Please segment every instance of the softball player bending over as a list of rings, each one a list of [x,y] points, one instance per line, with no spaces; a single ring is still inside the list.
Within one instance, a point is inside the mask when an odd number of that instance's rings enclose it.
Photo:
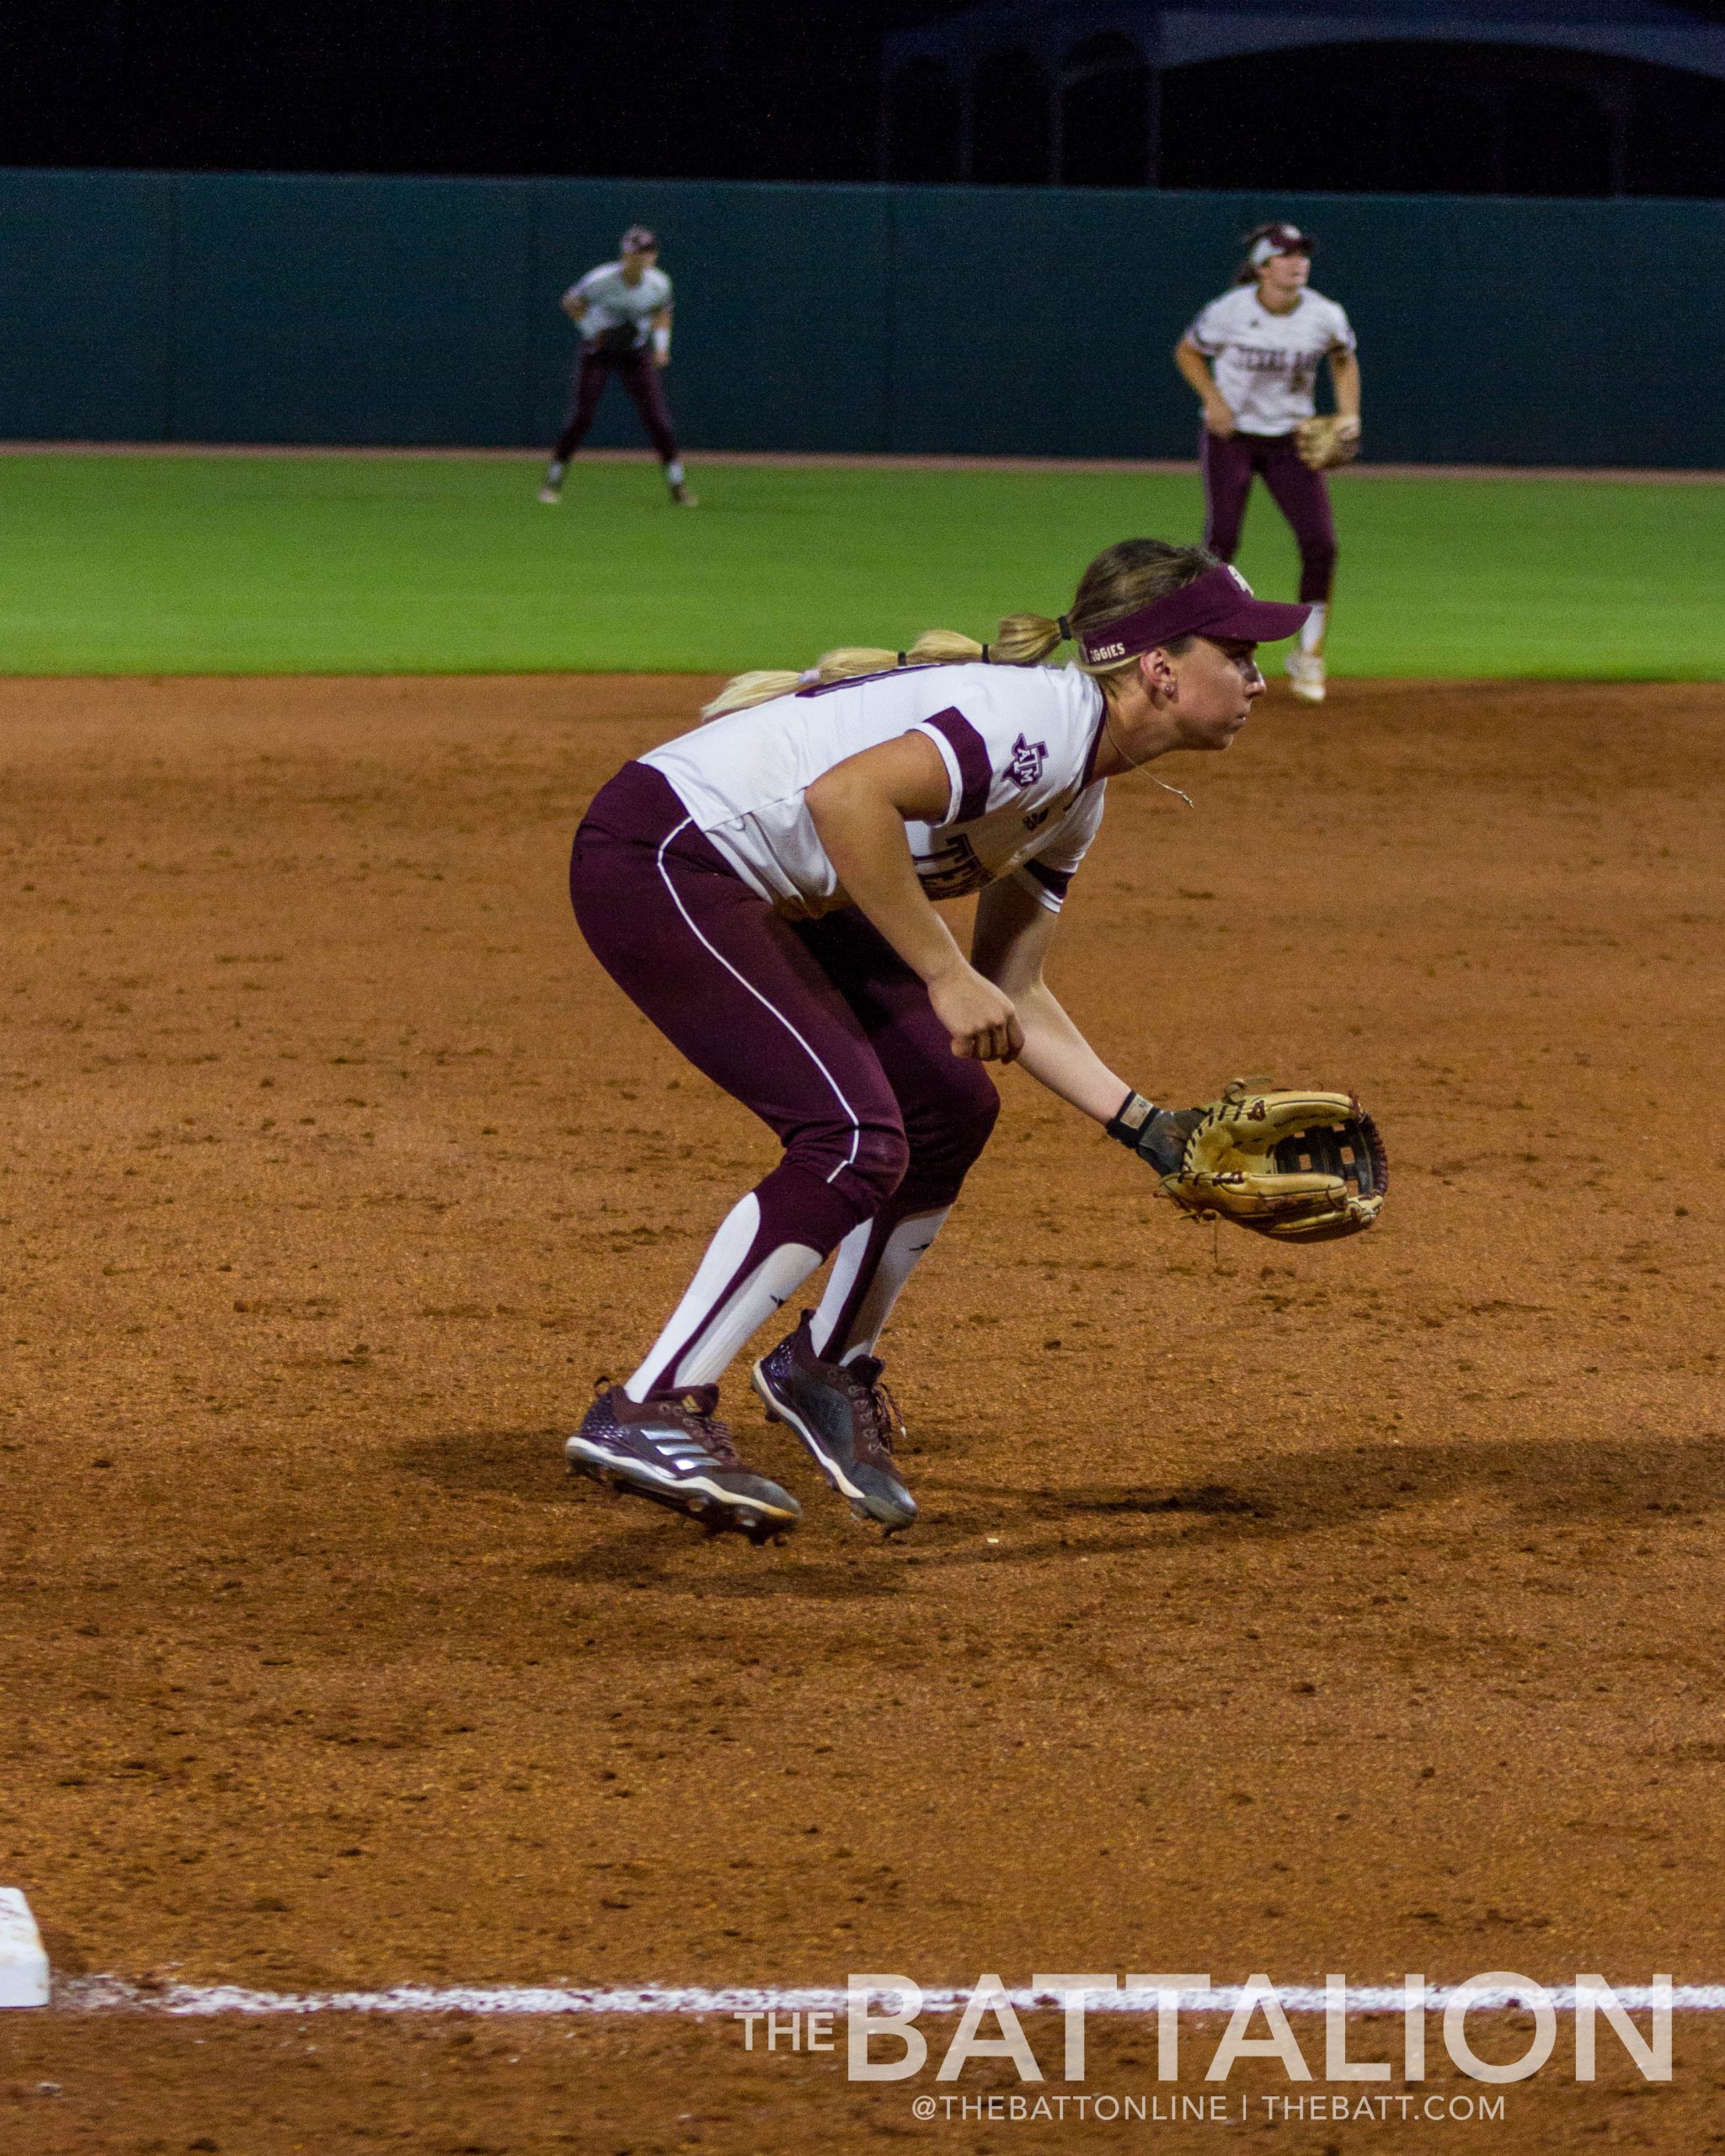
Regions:
[[[686,483],[660,377],[670,360],[673,291],[670,278],[657,267],[658,242],[646,227],[633,225],[621,237],[619,260],[591,269],[565,293],[560,304],[580,332],[581,345],[570,413],[555,446],[538,498],[546,505],[558,505],[568,465],[590,429],[605,386],[613,376],[620,381],[634,403],[661,462],[671,500],[684,507],[698,505]]]
[[[1226,562],[1236,552],[1253,475],[1261,475],[1294,532],[1301,560],[1299,597],[1311,606],[1300,645],[1285,661],[1294,692],[1308,702],[1322,702],[1326,686],[1323,648],[1338,546],[1327,488],[1322,472],[1308,469],[1296,450],[1295,432],[1315,413],[1314,387],[1319,364],[1327,356],[1342,427],[1357,440],[1359,424],[1360,379],[1354,334],[1341,306],[1308,288],[1312,241],[1291,225],[1271,222],[1250,233],[1234,289],[1203,308],[1175,350],[1175,366],[1199,397],[1204,409],[1199,458],[1206,501],[1204,545]]]
[[[1043,970],[1068,888],[1102,819],[1106,782],[1175,750],[1226,750],[1264,686],[1254,647],[1296,632],[1308,609],[1258,601],[1238,575],[1204,550],[1139,538],[1109,547],[1085,569],[1066,616],[1011,616],[987,646],[946,631],[925,632],[911,652],[837,649],[807,672],[742,674],[705,711],[708,723],[628,764],[599,792],[574,840],[570,886],[579,926],[611,977],[691,1062],[772,1126],[784,1156],[720,1225],[681,1300],[626,1384],[603,1381],[566,1451],[572,1465],[609,1483],[758,1540],[798,1521],[796,1499],[746,1466],[717,1412],[719,1379],[745,1342],[836,1251],[825,1294],[753,1370],[768,1417],[790,1424],[836,1490],[890,1530],[917,1516],[892,1449],[897,1422],[875,1348],[896,1297],[941,1227],[995,1122],[999,1100],[984,1064],[1013,1062],[1146,1159],[1166,1126],[1175,1164],[1196,1113],[1159,1111],[1107,1065],[1049,992]],[[936,910],[939,899],[981,893],[968,958]],[[1044,664],[1070,637],[1076,664]]]

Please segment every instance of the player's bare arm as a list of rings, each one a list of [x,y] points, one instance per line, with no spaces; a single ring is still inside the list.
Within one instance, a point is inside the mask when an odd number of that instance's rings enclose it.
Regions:
[[[852,756],[826,772],[806,790],[806,804],[820,839],[847,895],[928,987],[932,1004],[948,1031],[954,1054],[1010,1062],[1023,1049],[1024,1036],[1007,995],[975,970],[921,886],[904,827],[908,821],[937,823],[947,812],[951,788],[945,765],[927,735],[907,734]]]
[[[1205,426],[1210,433],[1226,439],[1235,432],[1235,414],[1216,387],[1210,360],[1188,337],[1183,337],[1172,355],[1177,370],[1199,398]]]
[[[1104,1126],[1116,1113],[1129,1087],[1103,1060],[1052,993],[1044,976],[1044,968],[1060,916],[1045,907],[1020,883],[1005,879],[985,890],[979,900],[971,947],[971,965],[1010,998],[1023,1032],[1024,1043],[1017,1059],[1021,1067],[1057,1097]]]
[[[1339,347],[1330,351],[1329,362],[1338,416],[1345,421],[1350,421],[1356,432],[1360,425],[1361,400],[1360,367],[1356,352]]]
[[[661,369],[670,364],[672,308],[668,305],[654,312],[650,322],[652,350],[654,364]]]

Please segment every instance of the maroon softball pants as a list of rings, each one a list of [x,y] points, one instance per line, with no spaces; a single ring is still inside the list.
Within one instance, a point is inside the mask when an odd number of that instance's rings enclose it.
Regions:
[[[871,1221],[870,1257],[860,1268],[852,1300],[865,1297],[879,1250],[899,1221],[951,1205],[998,1116],[999,1095],[981,1063],[955,1058],[923,984],[859,911],[850,907],[814,921],[788,921],[755,894],[697,829],[670,783],[653,767],[632,762],[599,792],[575,836],[570,872],[571,901],[583,936],[611,978],[690,1062],[772,1128],[785,1148],[782,1162],[755,1188],[762,1214],[758,1250],[796,1242],[826,1256],[861,1222]]]
[[[647,433],[661,461],[668,463],[676,457],[677,450],[661,382],[661,371],[647,352],[616,355],[584,352],[578,366],[570,413],[553,451],[554,462],[567,462],[589,433],[606,385],[613,377],[620,381],[635,404]]]
[[[1247,498],[1254,476],[1260,476],[1294,531],[1302,568],[1298,595],[1301,602],[1327,602],[1333,580],[1338,547],[1328,491],[1323,474],[1310,470],[1300,458],[1292,435],[1274,437],[1239,433],[1223,440],[1205,429],[1200,435],[1200,465],[1207,505],[1204,545],[1224,561],[1231,562],[1239,546]]]

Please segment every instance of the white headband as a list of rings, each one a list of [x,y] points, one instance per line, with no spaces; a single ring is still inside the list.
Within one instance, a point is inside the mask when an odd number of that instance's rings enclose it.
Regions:
[[[1293,248],[1279,245],[1268,236],[1256,242],[1250,252],[1249,261],[1254,268],[1260,267],[1278,254],[1289,252],[1304,252],[1303,235],[1299,243]]]

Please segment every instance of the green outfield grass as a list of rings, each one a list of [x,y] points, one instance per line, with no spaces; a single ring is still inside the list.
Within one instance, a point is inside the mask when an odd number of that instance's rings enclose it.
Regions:
[[[935,623],[986,633],[1003,610],[1059,611],[1082,563],[1105,542],[1135,533],[1195,538],[1200,517],[1197,482],[1182,477],[726,466],[692,469],[704,505],[695,514],[671,510],[649,465],[579,465],[558,510],[537,504],[535,461],[43,455],[0,459],[0,544],[6,563],[0,671],[17,674],[326,671],[719,670],[808,661],[835,641],[897,644]],[[1336,488],[1343,554],[1330,656],[1337,670],[1381,676],[1725,679],[1725,486],[1345,477]],[[1294,554],[1284,527],[1261,493],[1255,498],[1241,566],[1266,595],[1292,595]]]

